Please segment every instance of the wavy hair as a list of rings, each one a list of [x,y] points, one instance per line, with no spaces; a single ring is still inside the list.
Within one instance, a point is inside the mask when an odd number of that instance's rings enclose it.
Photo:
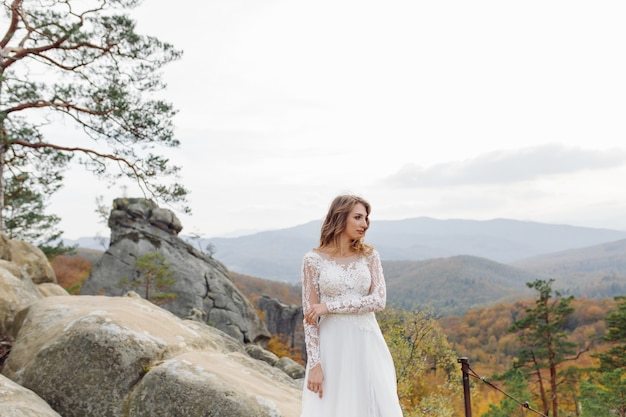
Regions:
[[[330,248],[334,254],[339,250],[339,244],[341,233],[345,230],[348,216],[355,205],[360,203],[365,207],[367,216],[366,219],[367,229],[370,224],[369,215],[371,211],[371,205],[364,199],[355,195],[338,195],[332,202],[330,206],[321,228],[320,243],[318,249]],[[357,254],[368,255],[373,251],[373,246],[363,242],[363,238],[352,240],[351,247]]]

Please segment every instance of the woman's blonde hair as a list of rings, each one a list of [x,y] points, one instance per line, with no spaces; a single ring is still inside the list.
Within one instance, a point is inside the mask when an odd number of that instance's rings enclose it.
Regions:
[[[371,211],[371,205],[364,199],[355,195],[338,195],[332,202],[330,206],[321,228],[320,243],[318,249],[332,248],[333,252],[339,250],[339,242],[341,233],[345,230],[348,216],[356,204],[362,204],[365,208],[367,214],[366,219],[367,229],[370,224],[369,215]],[[357,253],[367,255],[371,253],[373,249],[371,245],[364,243],[362,238],[351,241],[351,246]]]

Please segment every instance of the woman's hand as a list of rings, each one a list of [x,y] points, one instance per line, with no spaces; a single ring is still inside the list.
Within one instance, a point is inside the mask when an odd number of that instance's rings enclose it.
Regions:
[[[328,309],[325,303],[320,304],[311,304],[311,305],[304,314],[306,319],[307,323],[312,324],[317,324],[320,317],[329,313]]]
[[[321,365],[319,363],[310,369],[307,383],[307,387],[311,392],[318,393],[320,400],[323,395],[323,382],[324,378],[323,371]]]

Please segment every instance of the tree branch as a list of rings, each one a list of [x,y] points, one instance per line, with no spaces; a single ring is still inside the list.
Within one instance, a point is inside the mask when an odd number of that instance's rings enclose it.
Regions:
[[[94,60],[105,55],[116,45],[107,43],[105,47],[86,42],[80,42],[76,44],[68,46],[64,46],[71,34],[80,29],[84,23],[84,15],[97,12],[102,9],[102,7],[86,11],[80,14],[75,13],[70,10],[70,14],[79,20],[67,30],[58,24],[54,24],[66,34],[60,36],[55,40],[49,39],[47,35],[41,33],[40,28],[31,26],[24,15],[23,17],[19,10],[23,0],[14,0],[12,7],[12,16],[10,28],[0,44],[2,48],[3,56],[7,58],[8,63],[2,63],[5,68],[28,55],[34,55],[64,70],[71,71],[82,66],[88,65],[90,62],[84,63],[74,66],[66,66],[47,56],[43,53],[53,50],[59,50],[70,51],[84,48],[103,51]],[[16,32],[19,24],[20,18],[27,33],[19,43],[19,47],[9,48],[5,48],[8,43]],[[32,33],[38,34],[44,38],[48,39],[51,43],[35,48],[25,48],[24,46],[27,40],[31,38]],[[13,52],[12,56],[7,55],[11,52]]]
[[[0,47],[2,50],[3,57],[4,55],[4,49],[7,45],[9,41],[10,41],[17,30],[18,25],[19,21],[19,15],[18,11],[20,8],[23,0],[14,0],[11,6],[11,18],[9,26],[4,36],[0,42]]]
[[[10,142],[13,145],[19,145],[33,149],[52,149],[65,152],[80,152],[88,156],[115,161],[131,169],[137,177],[141,177],[139,172],[135,163],[133,163],[122,157],[112,154],[98,152],[92,149],[79,147],[70,147],[41,142],[39,143],[33,143],[21,140],[15,140]]]
[[[588,352],[591,348],[593,344],[593,341],[591,341],[587,346],[577,352],[575,356],[570,357],[566,358],[563,359],[562,362],[571,361],[577,360],[582,354]]]
[[[40,108],[50,107],[51,108],[63,109],[67,111],[72,110],[78,111],[78,112],[96,116],[103,116],[109,113],[109,111],[94,111],[94,110],[74,105],[64,101],[60,102],[57,102],[53,100],[39,100],[32,102],[27,102],[4,110],[3,112],[8,115],[8,114],[27,109]]]

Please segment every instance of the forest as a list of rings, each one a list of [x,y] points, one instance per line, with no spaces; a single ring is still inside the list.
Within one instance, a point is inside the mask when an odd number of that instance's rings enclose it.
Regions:
[[[537,280],[526,283],[529,297],[511,302],[474,308],[459,315],[438,315],[431,306],[418,306],[412,310],[389,307],[377,316],[395,361],[400,399],[406,417],[439,416],[464,416],[464,399],[460,358],[467,358],[471,369],[471,407],[473,416],[490,417],[531,416],[568,417],[626,416],[626,298],[589,299],[563,295],[553,287],[554,280]],[[300,305],[300,286],[243,275],[231,272],[231,279],[254,305],[261,296],[267,295],[289,305]],[[76,293],[89,272],[93,261],[81,255],[60,255],[52,261],[59,283],[71,293]],[[296,347],[289,346],[284,335],[273,335],[266,348],[282,356],[290,356],[303,364],[302,352]]]

